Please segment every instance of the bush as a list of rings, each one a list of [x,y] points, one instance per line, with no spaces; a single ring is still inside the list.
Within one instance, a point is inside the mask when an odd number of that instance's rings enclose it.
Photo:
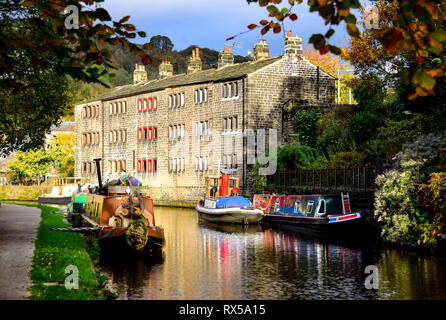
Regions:
[[[294,121],[293,123],[295,132],[297,133],[297,139],[300,144],[312,147],[316,147],[316,140],[317,138],[316,131],[318,127],[318,121],[321,115],[321,114],[314,109],[308,110],[301,110],[297,111],[294,117]]]
[[[308,146],[300,145],[286,145],[283,147],[278,149],[277,154],[277,164],[279,169],[293,169],[300,168],[304,169],[306,168],[310,168],[312,163],[316,160],[319,155],[316,149],[312,148]]]
[[[363,166],[364,159],[364,155],[358,152],[340,152],[331,156],[329,163],[331,169],[332,168],[352,168],[359,167]]]
[[[446,172],[439,172],[431,175],[429,181],[425,184],[420,185],[416,193],[418,197],[418,209],[416,212],[418,219],[421,223],[420,227],[422,234],[422,238],[423,244],[427,244],[433,246],[437,245],[438,241],[446,238]]]
[[[330,154],[348,150],[348,135],[347,131],[340,121],[335,118],[334,113],[329,113],[321,117],[320,124],[321,133],[317,140],[317,149],[324,153],[327,157]]]
[[[382,122],[380,118],[375,113],[366,111],[367,112],[361,112],[350,116],[348,123],[348,130],[351,138],[355,143],[357,147],[361,146],[366,142],[376,137],[378,132],[378,128],[382,126]]]
[[[396,121],[388,119],[389,120],[385,120],[384,125],[378,129],[378,137],[382,142],[384,146],[385,151],[389,154],[395,154],[401,150],[403,144],[407,143],[413,139],[416,133],[415,124],[414,120],[408,120]]]
[[[423,240],[426,233],[430,234],[429,230],[424,230],[423,225],[432,224],[432,218],[427,221],[421,221],[419,217],[420,213],[418,199],[416,192],[418,191],[417,186],[426,182],[429,178],[430,174],[442,166],[442,161],[440,149],[446,147],[445,137],[430,135],[418,137],[414,142],[403,146],[403,150],[397,154],[395,166],[394,168],[377,177],[377,190],[375,196],[375,213],[382,224],[382,231],[381,235],[384,240],[392,243],[413,246],[430,246],[433,244]]]

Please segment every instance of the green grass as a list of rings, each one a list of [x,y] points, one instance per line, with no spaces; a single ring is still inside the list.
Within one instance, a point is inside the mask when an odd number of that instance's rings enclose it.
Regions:
[[[103,283],[106,278],[100,275],[99,271],[95,266],[94,260],[98,258],[98,251],[97,244],[92,248],[88,248],[82,235],[76,233],[50,230],[50,228],[57,227],[70,227],[71,225],[63,221],[63,214],[55,213],[58,209],[46,206],[34,205],[42,210],[41,216],[42,218],[39,228],[35,246],[32,269],[30,275],[33,285],[30,290],[30,299],[35,300],[106,300],[107,294],[103,287]],[[79,272],[79,288],[70,290],[65,288],[64,284],[66,277],[70,274],[65,274],[65,268],[69,265],[73,265],[77,267]],[[53,286],[45,285],[45,283],[57,283]]]

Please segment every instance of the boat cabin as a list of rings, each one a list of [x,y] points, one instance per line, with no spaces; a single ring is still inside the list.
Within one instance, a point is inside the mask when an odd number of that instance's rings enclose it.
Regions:
[[[216,198],[221,197],[225,197],[231,195],[237,195],[239,192],[239,178],[230,177],[228,174],[223,174],[220,176],[213,176],[207,177],[206,197],[214,197]]]
[[[266,214],[273,215],[295,216],[312,217],[324,217],[350,213],[350,205],[348,195],[342,193],[339,195],[324,195],[320,194],[304,195],[278,195],[272,194],[255,195],[253,202],[254,207],[262,209]]]

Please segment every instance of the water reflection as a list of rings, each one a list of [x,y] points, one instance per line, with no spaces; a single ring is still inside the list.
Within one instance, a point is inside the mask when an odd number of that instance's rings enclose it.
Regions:
[[[161,258],[152,260],[129,260],[105,262],[101,260],[102,267],[108,272],[110,283],[121,290],[120,299],[434,299],[444,299],[446,290],[445,273],[446,269],[445,262],[431,257],[423,257],[418,254],[392,250],[379,251],[366,244],[356,243],[348,245],[322,239],[256,226],[249,227],[216,225],[199,222],[195,210],[165,208],[156,208],[156,221],[165,228],[166,244]],[[364,286],[365,274],[365,267],[371,264],[377,265],[379,272],[379,290],[366,290]]]

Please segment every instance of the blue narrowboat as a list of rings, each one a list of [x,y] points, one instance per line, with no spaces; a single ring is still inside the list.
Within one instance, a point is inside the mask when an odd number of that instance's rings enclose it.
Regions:
[[[361,221],[361,211],[351,212],[349,193],[341,193],[335,194],[287,195],[265,194],[254,195],[253,206],[260,209],[266,214],[261,221],[267,224],[279,226],[289,229],[299,231],[308,231],[312,233],[344,233],[350,231],[356,231]]]

